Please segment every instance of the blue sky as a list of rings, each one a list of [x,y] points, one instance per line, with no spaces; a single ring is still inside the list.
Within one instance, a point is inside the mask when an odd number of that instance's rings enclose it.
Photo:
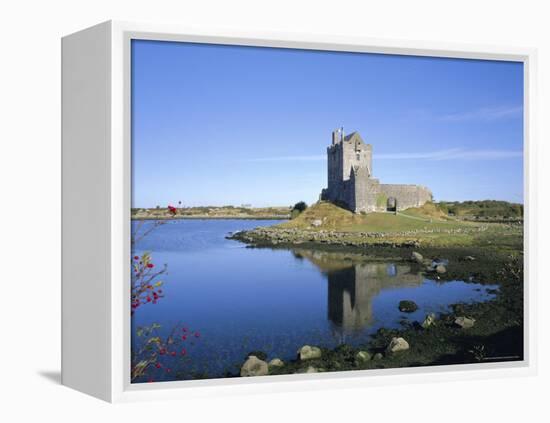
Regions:
[[[343,126],[345,132],[359,131],[365,142],[373,145],[373,174],[384,183],[412,183],[430,186],[436,200],[465,200],[498,199],[523,203],[523,68],[522,63],[280,49],[134,40],[132,47],[132,161],[133,207],[151,207],[182,202],[187,206],[202,205],[251,204],[255,206],[289,205],[301,200],[312,203],[326,185],[326,148],[331,141],[331,130]]]

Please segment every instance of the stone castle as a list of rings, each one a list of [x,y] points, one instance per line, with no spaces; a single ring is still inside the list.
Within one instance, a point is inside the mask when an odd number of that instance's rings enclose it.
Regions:
[[[365,212],[395,211],[421,206],[432,199],[432,192],[424,186],[399,184],[383,184],[373,177],[372,158],[372,145],[365,144],[358,132],[354,132],[344,137],[343,127],[332,132],[332,144],[327,148],[328,182],[327,188],[322,190],[321,199],[340,205],[356,213]]]

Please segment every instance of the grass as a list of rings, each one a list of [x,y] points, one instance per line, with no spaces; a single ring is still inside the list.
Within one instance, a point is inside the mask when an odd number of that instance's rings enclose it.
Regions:
[[[464,222],[450,219],[433,204],[428,204],[420,208],[408,209],[396,215],[392,213],[383,213],[356,214],[328,202],[320,202],[310,207],[294,219],[277,226],[284,228],[329,230],[335,230],[343,232],[382,232],[387,233],[420,230],[443,229],[474,228],[480,226],[474,223]],[[311,226],[314,221],[321,221],[321,226]]]
[[[489,200],[485,200],[483,201],[446,202],[438,202],[438,206],[445,211],[457,216],[463,217],[492,218],[517,218],[521,219],[523,216],[523,204],[511,203],[505,201]]]
[[[410,208],[405,210],[399,213],[404,215],[409,216],[427,219],[433,219],[443,221],[448,221],[453,219],[448,217],[446,213],[438,206],[432,203],[427,203],[422,206],[417,208]]]

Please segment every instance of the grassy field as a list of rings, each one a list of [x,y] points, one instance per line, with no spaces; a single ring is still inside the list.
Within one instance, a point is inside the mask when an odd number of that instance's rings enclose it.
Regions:
[[[446,202],[444,201],[437,203],[438,208],[447,214],[463,219],[506,221],[507,220],[519,220],[523,219],[523,204],[511,203],[505,201],[489,200],[481,201]]]
[[[437,205],[429,203],[419,208],[413,208],[397,213],[380,213],[356,214],[327,202],[320,202],[310,207],[293,219],[278,225],[272,226],[267,233],[254,234],[254,230],[248,233],[252,236],[258,235],[256,241],[262,245],[262,237],[267,245],[271,241],[265,237],[277,239],[277,244],[288,244],[309,242],[325,244],[364,245],[384,245],[393,244],[397,245],[420,244],[424,246],[443,247],[477,246],[496,247],[504,250],[522,248],[523,236],[522,225],[503,223],[471,222],[447,216]],[[365,236],[372,233],[377,236]],[[334,231],[338,235],[331,235]]]
[[[480,226],[479,224],[455,220],[446,216],[436,207],[432,204],[427,204],[421,208],[412,208],[396,214],[390,213],[382,213],[356,214],[327,202],[320,202],[307,209],[296,218],[279,225],[279,227],[285,228],[331,230],[335,230],[347,232],[382,232],[386,233],[419,230],[443,229],[471,228]],[[314,226],[316,221],[321,224]]]

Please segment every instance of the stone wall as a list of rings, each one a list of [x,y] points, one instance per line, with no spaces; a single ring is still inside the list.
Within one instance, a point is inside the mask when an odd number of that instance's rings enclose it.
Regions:
[[[432,194],[430,190],[424,186],[399,184],[380,184],[380,189],[388,198],[392,197],[397,200],[397,210],[402,210],[413,207],[419,207],[427,202],[432,200]]]

